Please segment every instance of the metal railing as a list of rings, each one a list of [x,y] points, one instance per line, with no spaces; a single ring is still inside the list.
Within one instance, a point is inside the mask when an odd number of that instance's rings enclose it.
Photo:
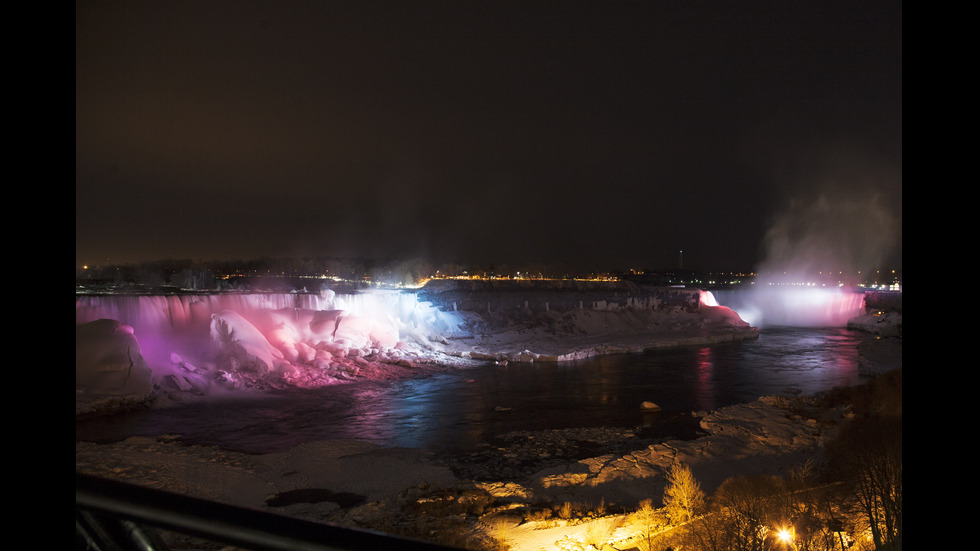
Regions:
[[[158,533],[158,529],[252,550],[289,551],[366,550],[449,551],[449,547],[397,537],[392,535],[325,524],[224,504],[136,485],[76,473],[76,549],[95,551],[162,551],[169,549]]]

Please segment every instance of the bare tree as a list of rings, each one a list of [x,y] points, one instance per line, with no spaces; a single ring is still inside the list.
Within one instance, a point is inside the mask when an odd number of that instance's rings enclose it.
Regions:
[[[680,463],[675,463],[667,473],[667,483],[664,493],[664,506],[671,523],[676,524],[686,523],[702,512],[705,506],[705,496],[689,467]]]
[[[640,502],[637,510],[630,515],[629,519],[632,524],[639,527],[642,538],[639,546],[642,551],[653,551],[655,536],[667,526],[667,520],[664,516],[663,511],[655,508],[651,499],[647,499]]]
[[[724,531],[728,547],[732,551],[760,551],[764,548],[776,521],[782,522],[779,513],[779,496],[784,493],[784,486],[779,477],[767,475],[746,475],[726,479],[715,493],[714,500],[720,514],[724,519]]]
[[[892,547],[900,549],[902,544],[902,426],[901,417],[882,415],[854,419],[841,429],[838,439],[829,449],[833,464],[839,477],[849,485],[861,513],[866,521],[876,548]]]

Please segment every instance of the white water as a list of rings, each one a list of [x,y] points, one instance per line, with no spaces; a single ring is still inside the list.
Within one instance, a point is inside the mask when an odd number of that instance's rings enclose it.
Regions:
[[[253,319],[265,312],[293,309],[311,311],[343,311],[347,314],[389,324],[396,329],[425,329],[437,326],[441,329],[454,326],[452,315],[440,312],[427,302],[420,302],[414,294],[395,291],[374,291],[362,293],[336,294],[332,291],[325,291],[318,294],[269,293],[255,294],[177,295],[134,296],[120,295],[76,296],[76,323],[83,323],[100,319],[114,319],[134,328],[137,334],[182,335],[210,325],[214,314],[224,311],[233,311],[248,319]]]
[[[743,320],[756,327],[788,326],[793,327],[845,327],[849,319],[864,314],[864,293],[837,287],[790,287],[767,286],[748,290],[717,290],[714,294],[719,303],[736,311]]]

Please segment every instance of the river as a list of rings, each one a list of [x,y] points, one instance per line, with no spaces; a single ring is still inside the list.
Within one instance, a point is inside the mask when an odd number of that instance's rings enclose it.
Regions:
[[[213,398],[180,406],[141,410],[119,415],[84,419],[76,422],[76,441],[111,442],[130,436],[179,435],[184,443],[213,445],[247,453],[278,452],[309,440],[355,438],[390,446],[464,450],[492,441],[495,436],[518,430],[541,430],[586,427],[629,427],[666,425],[691,411],[710,410],[775,394],[810,394],[837,386],[859,384],[868,378],[859,368],[858,345],[868,335],[843,328],[772,327],[762,330],[758,339],[719,345],[661,350],[644,354],[614,355],[572,362],[478,366],[401,381],[361,381],[321,388]],[[640,411],[641,401],[655,401],[664,411],[653,415]]]

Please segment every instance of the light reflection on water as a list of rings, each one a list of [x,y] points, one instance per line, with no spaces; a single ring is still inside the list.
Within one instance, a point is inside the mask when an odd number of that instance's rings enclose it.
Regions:
[[[76,440],[106,442],[133,435],[181,434],[183,442],[216,445],[229,449],[254,453],[279,451],[313,439],[358,438],[390,446],[467,449],[487,441],[495,435],[512,431],[598,426],[635,427],[651,421],[638,408],[642,401],[656,401],[667,414],[714,409],[764,396],[798,391],[807,394],[841,385],[859,383],[857,346],[864,335],[843,329],[776,328],[762,331],[758,340],[707,347],[687,347],[637,355],[617,355],[567,363],[512,364],[506,367],[489,365],[409,380],[380,382],[364,381],[311,390],[282,391],[265,395],[216,399],[174,408],[154,409],[76,423]]]

